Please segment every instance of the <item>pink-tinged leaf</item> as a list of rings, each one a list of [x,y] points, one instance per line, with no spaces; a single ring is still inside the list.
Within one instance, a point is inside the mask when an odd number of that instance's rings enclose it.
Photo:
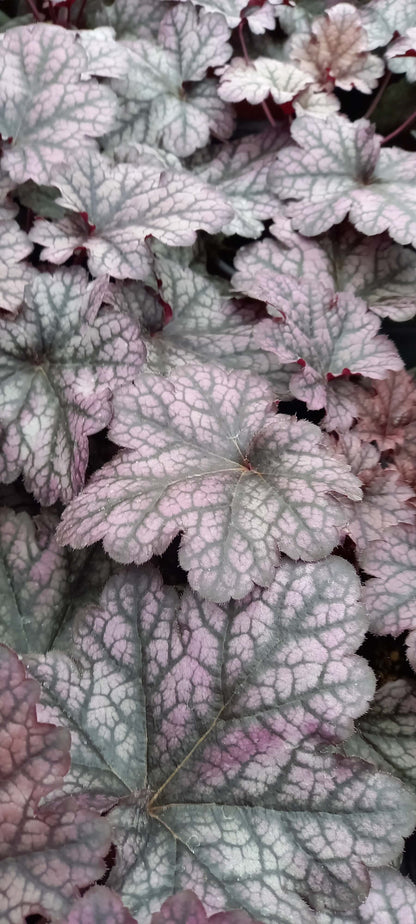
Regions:
[[[114,892],[107,888],[102,886],[96,886],[87,891],[85,895],[76,902],[62,924],[136,924],[135,920],[124,906],[119,898]]]
[[[406,641],[406,652],[408,660],[416,674],[416,629],[409,632]]]
[[[355,429],[361,439],[368,442],[375,441],[380,450],[390,450],[403,445],[407,439],[408,426],[416,420],[416,387],[412,376],[404,370],[397,372],[391,372],[384,380],[377,382],[373,382],[370,390],[359,389],[357,393],[356,410],[357,424]]]
[[[405,428],[403,444],[395,451],[394,458],[395,464],[403,479],[416,490],[416,420],[413,416]]]
[[[365,600],[370,619],[371,632],[378,635],[391,634],[395,636],[406,630],[415,628],[414,599],[414,592],[416,577],[416,532],[413,526],[401,526],[389,531],[388,535],[385,539],[370,544],[360,557],[360,562],[364,570],[370,575],[375,575],[365,583],[364,592]]]
[[[108,424],[111,414],[111,387],[130,381],[144,361],[144,348],[138,327],[129,319],[109,309],[98,312],[104,282],[89,283],[87,273],[79,268],[70,268],[51,274],[38,274],[25,296],[26,306],[16,319],[1,318],[0,377],[2,392],[0,403],[0,421],[4,427],[0,473],[6,484],[23,472],[26,486],[45,507],[59,498],[68,501],[82,486],[88,459],[88,435],[99,431]]]
[[[409,29],[416,25],[416,11],[415,0],[402,0],[398,3],[394,0],[371,0],[368,4],[364,5],[361,10],[362,19],[366,30],[371,48],[377,48],[388,44],[394,33],[402,35]]]
[[[234,288],[252,295],[250,285],[259,285],[265,274],[275,273],[286,274],[302,277],[323,289],[352,292],[364,299],[371,310],[382,317],[387,316],[396,321],[403,321],[411,318],[416,312],[415,288],[416,284],[416,254],[412,248],[406,249],[392,242],[386,233],[365,239],[351,228],[344,228],[341,236],[321,236],[319,241],[306,238],[293,231],[289,235],[281,220],[279,229],[276,224],[272,230],[278,240],[267,240],[241,249],[234,260],[237,271],[233,278]]]
[[[287,130],[271,130],[243,138],[223,146],[219,153],[207,163],[203,159],[201,165],[197,154],[191,171],[200,179],[221,192],[233,210],[233,218],[222,228],[226,235],[238,234],[245,237],[255,238],[260,236],[264,229],[263,221],[271,218],[279,206],[278,198],[268,189],[268,173],[278,151],[284,146],[288,139]]]
[[[158,291],[161,300],[141,284],[123,283],[114,288],[114,296],[120,309],[139,321],[145,337],[148,365],[152,371],[168,374],[177,366],[196,361],[204,362],[209,358],[230,368],[241,368],[266,376],[273,386],[279,399],[291,397],[288,388],[288,374],[271,353],[267,353],[258,346],[255,340],[254,333],[257,323],[265,317],[265,312],[252,303],[232,301],[228,296],[228,288],[217,281],[169,259],[157,258],[156,274],[160,284]],[[172,319],[165,323],[164,306],[168,306],[173,315]]]
[[[348,460],[352,470],[359,478],[363,487],[363,499],[359,503],[349,502],[350,514],[346,531],[355,542],[358,550],[363,551],[375,540],[382,540],[390,529],[400,524],[413,524],[415,519],[415,511],[409,502],[415,498],[412,489],[402,481],[398,472],[393,466],[386,468],[379,463],[379,453],[375,446],[361,441],[353,430],[339,436],[337,449]]]
[[[371,93],[384,71],[383,61],[378,57],[368,53],[368,38],[359,12],[351,3],[337,3],[326,11],[325,15],[313,20],[310,34],[298,33],[293,36],[289,44],[289,54],[291,59],[320,86],[331,88],[335,85],[346,91],[354,88],[363,93]]]
[[[394,774],[416,790],[416,680],[400,678],[386,683],[376,692],[369,711],[359,721],[356,733],[345,743],[344,747],[349,756],[357,756],[372,763],[379,768]]]
[[[14,220],[0,220],[0,309],[14,311],[22,305],[24,289],[33,276],[33,269],[28,265],[21,262],[32,251],[33,246],[27,235]]]
[[[39,809],[39,802],[60,785],[69,765],[69,735],[67,730],[38,722],[35,712],[40,690],[36,681],[26,678],[22,663],[10,649],[0,645],[0,696],[1,730],[0,736],[2,757],[0,776],[1,793],[0,814],[2,825],[2,842],[0,848],[1,889],[0,896],[1,919],[7,924],[20,924],[26,915],[40,913],[59,921],[69,911],[72,903],[79,895],[79,890],[103,875],[105,866],[102,860],[111,845],[110,831],[106,820],[80,808],[70,799],[47,804]]]
[[[356,908],[368,894],[367,864],[387,863],[400,849],[400,835],[410,831],[416,815],[414,799],[400,783],[355,761],[345,760],[320,747],[321,742],[335,744],[351,733],[352,719],[366,710],[374,689],[374,678],[365,661],[353,654],[363,639],[367,624],[360,601],[360,582],[351,565],[335,556],[315,565],[285,561],[268,591],[256,588],[252,595],[226,610],[186,590],[181,599],[173,587],[164,587],[154,568],[130,569],[108,582],[100,606],[81,614],[74,628],[72,656],[81,669],[81,686],[74,665],[72,686],[67,688],[68,658],[58,652],[30,660],[31,670],[42,683],[42,716],[62,719],[64,724],[80,729],[85,746],[82,754],[75,743],[73,786],[79,793],[102,754],[106,771],[95,784],[119,804],[108,813],[118,860],[107,881],[141,924],[148,924],[149,917],[176,890],[193,888],[208,914],[239,908],[268,924],[314,924],[312,908]],[[129,747],[138,755],[129,766],[126,756]],[[135,730],[127,739],[123,731],[132,720]],[[124,694],[126,673],[135,688]],[[100,697],[98,722],[93,697]],[[120,798],[123,779],[129,792]]]
[[[3,98],[3,106],[0,110],[0,132],[3,138],[11,138],[12,142],[3,149],[2,165],[17,183],[31,178],[41,183],[52,183],[58,168],[67,162],[72,153],[79,153],[80,149],[89,150],[94,144],[93,139],[112,129],[116,110],[116,97],[110,88],[91,80],[82,80],[82,75],[88,70],[87,57],[75,33],[58,26],[40,23],[34,25],[17,27],[8,31],[2,39],[2,66],[0,74],[0,86]]]
[[[282,199],[299,200],[288,205],[287,210],[292,219],[293,227],[308,235],[316,235],[342,221],[347,215],[358,231],[371,236],[388,230],[392,238],[402,244],[416,243],[416,154],[396,148],[380,148],[380,140],[374,133],[374,126],[364,118],[351,123],[342,116],[333,116],[322,122],[308,115],[295,120],[291,130],[296,146],[286,148],[278,155],[275,166],[271,168],[269,176],[272,188]]]
[[[246,100],[252,104],[257,104],[265,100],[270,94],[276,103],[280,105],[290,101],[312,82],[312,78],[293,63],[263,56],[259,56],[255,60],[248,62],[243,57],[234,57],[231,63],[221,70],[221,77],[218,92],[220,98],[227,102],[235,102]]]
[[[379,870],[370,870],[371,889],[366,900],[355,913],[335,914],[318,914],[316,918],[316,924],[394,924],[416,924],[416,887],[410,879],[406,878],[396,869],[390,867],[386,867]]]
[[[293,101],[293,106],[296,116],[301,116],[307,114],[313,115],[316,118],[326,119],[330,115],[336,113],[340,108],[339,100],[335,94],[312,84],[299,94]]]
[[[84,247],[88,254],[88,265],[91,273],[96,276],[107,273],[117,278],[141,279],[146,277],[151,266],[151,253],[145,242],[147,235],[153,235],[171,246],[194,243],[197,229],[202,228],[212,233],[220,230],[231,218],[232,210],[220,192],[189,176],[184,187],[184,177],[178,172],[158,169],[146,163],[140,167],[129,164],[112,165],[108,158],[96,152],[90,152],[76,166],[54,180],[62,193],[58,203],[78,214],[53,223],[42,220],[36,222],[30,234],[31,240],[44,245],[42,259],[58,263],[65,262],[77,247]]]
[[[271,406],[273,391],[263,380],[240,371],[227,371],[220,366],[196,364],[173,372],[169,381],[150,374],[142,374],[137,385],[120,391],[114,399],[114,415],[109,437],[125,450],[93,476],[84,493],[66,509],[59,530],[59,541],[79,548],[103,538],[104,547],[117,561],[142,563],[165,550],[179,530],[184,533],[179,554],[181,565],[189,572],[190,585],[214,601],[244,597],[254,582],[268,587],[279,561],[279,549],[295,559],[317,560],[332,551],[345,520],[342,494],[358,500],[362,494],[348,467],[323,445],[321,431],[310,423],[275,414]]]
[[[208,918],[202,904],[194,893],[190,891],[184,891],[169,898],[163,905],[160,911],[153,914],[150,924],[260,924],[260,922],[256,922],[243,911],[220,912]]]
[[[269,313],[275,316],[275,320],[264,320],[258,326],[255,333],[256,340],[265,350],[273,352],[282,363],[296,362],[298,365],[289,382],[289,387],[293,395],[306,403],[310,409],[318,409],[326,406],[332,379],[337,376],[359,373],[381,379],[388,369],[400,370],[404,365],[394,345],[387,337],[377,334],[381,323],[373,314],[367,311],[364,301],[346,293],[335,294],[324,290],[318,285],[294,277],[272,273],[251,284],[251,294],[256,294],[257,288],[269,306]]]
[[[406,77],[409,82],[416,82],[416,27],[409,29],[405,34],[401,36],[388,47],[385,53],[389,70],[395,73],[405,73]]]
[[[87,65],[85,73],[89,76],[112,78],[120,79],[126,76],[128,69],[128,51],[124,46],[116,41],[114,29],[104,26],[93,29],[84,29],[77,33],[82,47],[87,55]]]

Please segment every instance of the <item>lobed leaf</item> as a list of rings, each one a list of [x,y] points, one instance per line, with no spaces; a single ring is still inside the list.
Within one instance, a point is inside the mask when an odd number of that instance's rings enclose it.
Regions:
[[[370,47],[375,48],[388,44],[394,33],[402,35],[411,27],[416,26],[416,7],[415,0],[402,0],[399,4],[392,0],[372,0],[362,8],[363,21],[370,41]]]
[[[416,388],[413,378],[404,370],[389,373],[387,377],[381,381],[372,383],[371,391],[361,389],[357,395],[357,406],[356,413],[357,419],[356,431],[362,440],[369,442],[375,441],[380,450],[390,450],[403,445],[406,441],[409,424],[416,420]]]
[[[153,914],[151,924],[260,924],[260,922],[255,922],[243,911],[220,912],[208,918],[202,904],[194,893],[188,890],[178,893],[165,901],[160,911]]]
[[[371,93],[385,69],[381,58],[368,53],[368,37],[363,25],[360,13],[352,4],[342,2],[325,11],[325,15],[313,20],[309,35],[302,32],[296,32],[289,42],[289,54],[291,59],[320,86],[331,89],[335,85],[346,91],[354,88],[363,93]]]
[[[4,646],[0,646],[0,699],[2,764],[0,774],[0,816],[2,824],[2,843],[0,849],[0,865],[2,876],[2,890],[0,894],[0,913],[5,924],[20,924],[26,915],[41,913],[59,920],[69,911],[81,888],[103,875],[104,867],[101,857],[105,855],[110,845],[109,828],[106,821],[87,810],[81,809],[70,799],[46,804],[39,809],[39,802],[59,785],[69,766],[69,734],[65,729],[37,722],[35,706],[39,696],[39,685],[30,679],[26,679],[23,666],[15,654]]]
[[[81,148],[85,153],[96,145],[93,139],[112,129],[116,110],[116,97],[108,86],[81,79],[88,67],[86,56],[74,33],[61,27],[43,23],[12,28],[2,36],[2,64],[0,72],[0,87],[3,102],[0,108],[0,133],[4,139],[12,139],[3,151],[2,166],[17,184],[31,178],[40,183],[53,183],[56,172],[76,151],[78,155]]]
[[[219,366],[194,364],[171,373],[170,380],[144,373],[136,385],[116,394],[110,438],[125,450],[93,476],[83,494],[66,508],[58,531],[59,541],[79,548],[103,538],[104,547],[117,561],[142,563],[164,550],[180,530],[184,532],[178,557],[183,568],[189,571],[189,583],[207,598],[218,601],[243,597],[254,582],[267,587],[272,580],[279,560],[279,549],[295,559],[318,560],[333,550],[345,519],[341,494],[358,500],[362,494],[348,467],[329,451],[317,426],[274,413],[269,407],[274,393],[264,381],[239,371],[227,371]]]
[[[76,902],[62,924],[136,924],[135,920],[124,906],[118,896],[112,891],[104,886],[95,886],[89,889],[85,895]]]
[[[135,167],[130,164],[112,165],[109,159],[96,152],[90,152],[71,170],[55,179],[61,193],[57,203],[79,214],[66,217],[59,222],[37,221],[30,234],[31,241],[45,245],[40,258],[57,263],[64,263],[78,247],[84,248],[88,254],[88,266],[92,275],[108,274],[120,279],[125,278],[142,279],[146,277],[151,266],[151,254],[145,242],[146,237],[154,235],[170,246],[193,243],[199,227],[212,232],[219,231],[229,220],[233,212],[220,192],[195,179],[187,179],[185,188],[183,176],[172,171],[163,171],[147,164]]]
[[[108,386],[129,381],[144,361],[144,350],[137,325],[109,310],[98,313],[103,291],[103,281],[90,284],[84,270],[73,267],[51,274],[38,274],[27,291],[25,308],[16,319],[1,318],[0,379],[3,388],[0,403],[0,420],[4,427],[0,472],[3,480],[12,481],[23,471],[26,488],[43,504],[50,505],[60,496],[66,502],[78,491],[83,483],[88,459],[88,435],[97,432],[107,425],[111,416],[111,392]]]
[[[159,30],[161,20],[166,12],[166,7],[163,0],[140,0],[140,16],[137,15],[137,0],[115,0],[109,7],[104,0],[100,0],[97,10],[92,11],[91,22],[94,26],[100,27],[105,26],[113,28],[119,41],[123,42],[142,38],[149,39],[156,38]]]
[[[12,218],[5,220],[0,220],[0,309],[13,312],[21,306],[25,287],[30,281],[33,274],[32,267],[21,261],[32,252],[32,244],[27,235]]]
[[[313,81],[308,75],[297,66],[289,61],[283,61],[259,55],[254,61],[247,61],[241,57],[234,57],[229,65],[222,69],[220,83],[218,90],[219,97],[227,102],[237,102],[245,100],[254,105],[263,102],[270,94],[275,102],[280,105],[290,101]]]
[[[368,897],[355,913],[329,915],[325,913],[317,915],[317,924],[389,924],[394,921],[394,924],[415,924],[416,920],[415,902],[416,898],[416,888],[410,879],[404,877],[395,869],[387,867],[380,870],[370,870],[371,887]]]
[[[293,137],[298,146],[288,147],[278,155],[276,163],[269,174],[272,187],[282,199],[299,200],[288,204],[287,210],[292,219],[293,227],[308,235],[316,235],[342,221],[347,215],[357,230],[371,236],[388,230],[392,238],[402,244],[416,243],[416,198],[413,180],[416,168],[416,157],[413,152],[402,151],[398,148],[380,148],[380,141],[374,134],[374,126],[365,119],[360,119],[352,123],[340,116],[329,117],[324,123],[310,116],[297,118],[291,129]]]
[[[108,771],[97,779],[96,787],[120,802],[109,813],[118,860],[107,881],[141,924],[177,888],[194,889],[209,913],[238,907],[268,923],[311,922],[315,919],[310,907],[351,910],[362,902],[369,889],[363,863],[384,864],[400,849],[397,834],[411,829],[414,812],[412,796],[396,781],[357,762],[342,759],[317,746],[321,740],[334,743],[351,733],[351,719],[366,709],[375,683],[366,663],[352,654],[361,641],[367,626],[359,600],[360,583],[349,563],[335,557],[316,564],[284,563],[268,591],[256,588],[252,595],[225,611],[186,590],[180,601],[174,588],[164,587],[155,569],[132,569],[107,583],[101,606],[83,614],[75,626],[70,657],[55,652],[30,660],[31,670],[42,683],[44,717],[59,715],[75,734],[70,784],[79,793],[101,754]],[[125,694],[125,677],[136,686],[136,695]],[[395,805],[395,828],[393,832],[390,806]],[[135,731],[124,737],[129,720]],[[128,792],[120,798],[120,781]],[[79,665],[81,686],[74,666]],[[68,666],[73,658],[72,680]]]

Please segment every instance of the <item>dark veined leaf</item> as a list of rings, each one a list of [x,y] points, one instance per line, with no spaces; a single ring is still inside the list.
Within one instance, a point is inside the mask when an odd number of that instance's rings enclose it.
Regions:
[[[66,508],[58,531],[59,541],[79,548],[103,538],[104,547],[117,561],[142,563],[165,550],[178,531],[183,531],[179,557],[182,567],[189,571],[190,585],[208,598],[219,602],[244,596],[255,583],[268,587],[279,561],[279,549],[295,559],[316,560],[331,552],[346,521],[341,495],[360,500],[361,493],[357,479],[324,441],[320,429],[307,421],[298,421],[274,411],[272,388],[258,377],[212,365],[195,364],[174,371],[168,379],[143,373],[136,384],[115,394],[110,438],[125,450],[93,476],[84,492]]]

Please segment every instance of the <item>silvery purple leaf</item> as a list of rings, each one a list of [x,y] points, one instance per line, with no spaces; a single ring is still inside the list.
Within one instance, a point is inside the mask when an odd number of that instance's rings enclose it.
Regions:
[[[274,320],[263,320],[255,330],[255,339],[265,350],[273,352],[282,363],[294,362],[299,364],[291,376],[289,387],[293,395],[306,403],[310,409],[318,409],[326,406],[332,378],[343,374],[360,373],[376,379],[383,377],[388,369],[399,370],[404,365],[394,345],[387,337],[377,334],[381,323],[375,316],[366,310],[365,302],[347,293],[335,294],[314,283],[288,275],[281,275],[272,271],[258,279],[254,278],[250,288],[250,294],[259,296],[268,303],[269,313],[275,316]]]
[[[87,57],[74,33],[59,26],[39,23],[10,29],[2,38],[2,66],[0,72],[0,85],[3,101],[0,111],[0,132],[3,138],[12,140],[3,151],[2,166],[18,184],[30,178],[40,183],[52,183],[58,169],[81,150],[87,151],[96,145],[93,139],[112,129],[116,110],[116,98],[111,89],[94,81],[82,80],[82,75],[87,69]]]
[[[61,924],[136,924],[135,920],[123,905],[120,899],[116,894],[106,887],[98,885],[88,889],[86,893],[74,903],[68,916],[61,920]]]
[[[57,651],[30,660],[30,671],[42,682],[42,719],[61,719],[73,734],[73,764],[67,779],[72,793],[80,793],[94,771],[94,787],[119,803],[108,815],[119,860],[107,881],[141,924],[176,890],[193,888],[209,913],[238,907],[266,922],[313,924],[315,917],[303,898],[318,908],[356,908],[367,896],[368,880],[364,865],[385,863],[400,850],[400,834],[411,830],[415,813],[413,797],[398,782],[355,761],[345,760],[319,748],[320,741],[335,743],[351,733],[352,719],[366,709],[375,681],[365,661],[353,655],[365,634],[366,622],[359,600],[360,585],[352,567],[336,556],[314,565],[285,561],[268,591],[259,590],[227,611],[186,590],[181,599],[172,587],[164,587],[154,568],[131,569],[109,581],[99,606],[80,614],[73,630],[73,651],[65,656]]]
[[[370,388],[357,390],[356,407],[355,415],[357,419],[356,430],[362,440],[369,442],[375,441],[380,450],[394,450],[398,447],[408,447],[409,441],[409,428],[416,419],[416,387],[414,379],[408,372],[402,370],[396,373],[390,373],[384,380],[377,382],[372,382]]]
[[[414,497],[412,489],[403,482],[394,466],[384,467],[379,463],[380,453],[374,445],[362,442],[355,431],[339,434],[337,448],[348,461],[352,470],[360,479],[363,489],[363,499],[358,503],[349,500],[350,514],[346,531],[355,543],[360,553],[376,540],[383,540],[391,528],[401,524],[413,524],[415,520],[415,509],[410,503]]]
[[[270,94],[276,103],[280,105],[290,101],[299,93],[312,83],[311,77],[290,61],[282,61],[264,56],[260,56],[252,61],[247,61],[242,57],[234,57],[229,65],[221,69],[221,77],[218,92],[220,98],[227,102],[237,102],[245,100],[254,105],[263,102]]]
[[[141,167],[123,163],[112,165],[110,160],[97,152],[90,152],[64,175],[57,176],[55,181],[61,192],[57,203],[78,214],[74,216],[68,215],[58,222],[37,221],[30,233],[31,240],[44,245],[42,259],[63,264],[78,246],[86,249],[88,256],[88,266],[93,275],[109,274],[117,278],[146,279],[151,265],[152,255],[145,242],[146,237],[153,235],[171,246],[194,243],[197,229],[203,228],[212,233],[220,230],[231,218],[232,210],[220,192],[193,178],[188,178],[185,185],[181,174],[144,163]]]
[[[356,733],[343,746],[348,756],[357,756],[372,763],[381,769],[394,774],[416,790],[416,681],[402,677],[383,684],[376,692],[369,711],[359,721]]]
[[[213,365],[196,363],[172,373],[169,380],[150,374],[141,374],[136,385],[122,390],[114,397],[114,414],[109,437],[125,450],[93,476],[83,494],[65,509],[59,531],[59,541],[79,548],[103,538],[104,547],[117,561],[142,563],[165,550],[177,533],[183,531],[179,557],[182,567],[188,571],[190,584],[207,598],[217,601],[243,597],[254,583],[269,586],[279,561],[279,549],[295,559],[318,560],[333,550],[345,521],[342,494],[359,501],[361,494],[359,484],[346,465],[322,442],[322,434],[315,425],[273,412],[273,390],[258,377]]]
[[[14,219],[10,218],[9,220],[0,220],[0,310],[14,311],[19,308],[22,303],[25,286],[29,283],[33,275],[32,267],[21,261],[31,253],[33,246],[26,233],[22,230]]]
[[[131,101],[137,112],[142,108],[144,124],[140,133],[135,127],[135,140],[148,142],[184,157],[207,144],[211,133],[223,139],[231,134],[233,122],[228,114],[229,108],[217,97],[217,82],[212,78],[201,83],[208,69],[223,64],[230,57],[229,30],[221,15],[196,11],[189,3],[178,5],[167,11],[161,23],[157,42],[144,38],[129,43],[129,71],[126,79],[113,86],[121,100],[120,131],[126,118],[123,112]]]
[[[270,192],[268,185],[268,173],[278,151],[284,146],[288,139],[287,130],[269,130],[223,145],[219,153],[208,162],[201,158],[201,164],[197,154],[192,165],[192,173],[215,189],[220,190],[225,199],[233,209],[233,217],[222,229],[226,235],[238,234],[241,236],[255,238],[260,236],[264,229],[263,221],[271,218],[279,206],[278,198]]]
[[[197,361],[203,362],[208,358],[229,368],[241,368],[266,376],[273,386],[277,397],[281,399],[291,397],[288,388],[288,373],[271,353],[267,353],[256,344],[254,333],[258,323],[266,314],[253,303],[234,301],[230,299],[227,285],[220,286],[215,277],[209,277],[186,266],[181,266],[178,261],[159,257],[156,261],[156,273],[159,283],[158,293],[162,299],[150,293],[148,288],[139,283],[122,283],[115,287],[114,297],[119,308],[140,322],[145,340],[147,353],[147,364],[152,371],[169,374],[175,367]],[[173,314],[172,320],[165,324],[164,310],[161,299]]]
[[[341,222],[347,215],[358,231],[371,236],[388,230],[392,238],[401,244],[416,244],[416,195],[414,179],[416,174],[416,154],[396,148],[380,148],[380,138],[374,135],[374,126],[364,118],[351,123],[344,116],[333,116],[322,122],[308,115],[296,119],[291,129],[296,145],[283,149],[269,173],[271,186],[284,200],[299,200],[288,204],[287,210],[292,219],[293,227],[308,235],[316,235]]]
[[[103,282],[89,283],[86,272],[78,267],[38,275],[25,295],[25,307],[17,318],[1,318],[0,377],[2,392],[0,403],[0,422],[4,428],[0,461],[1,478],[8,483],[23,473],[26,487],[46,507],[60,497],[66,502],[79,490],[83,483],[88,459],[88,435],[97,432],[107,425],[111,417],[110,388],[131,380],[143,363],[145,354],[138,327],[129,319],[109,310],[99,312]]]
[[[248,23],[254,33],[261,33],[266,29],[273,29],[275,26],[274,15],[275,17],[275,9],[283,0],[271,0],[250,6],[249,0],[201,0],[190,0],[196,6],[202,6],[205,11],[221,14],[225,19],[230,28],[234,28],[239,25],[244,15]]]
[[[410,879],[405,877],[396,869],[388,867],[370,871],[371,888],[367,898],[355,913],[333,914],[321,913],[317,915],[316,924],[394,924],[416,924],[416,887]]]
[[[366,582],[364,590],[365,601],[370,618],[371,631],[376,635],[390,634],[397,636],[406,630],[415,628],[414,600],[414,591],[416,572],[416,532],[413,526],[402,526],[391,529],[385,539],[370,544],[360,557],[360,564],[367,573],[374,576]]]

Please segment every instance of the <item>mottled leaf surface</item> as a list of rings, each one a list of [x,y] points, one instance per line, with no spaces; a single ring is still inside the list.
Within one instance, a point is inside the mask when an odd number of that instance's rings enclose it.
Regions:
[[[74,33],[61,27],[42,23],[12,28],[2,36],[0,83],[2,102],[0,109],[0,132],[4,139],[13,139],[3,152],[2,165],[17,183],[30,178],[45,184],[52,182],[58,167],[66,163],[69,157],[82,148],[86,151],[96,144],[92,141],[112,128],[116,111],[116,97],[110,88],[94,81],[82,80],[82,75],[88,68],[87,57]]]
[[[156,266],[156,273],[160,284],[159,293],[161,300],[151,293],[140,284],[121,284],[116,290],[114,295],[121,310],[126,311],[141,324],[146,344],[148,365],[155,371],[168,375],[174,367],[196,361],[203,362],[208,358],[229,368],[241,368],[266,376],[273,386],[279,398],[288,397],[288,373],[272,354],[261,349],[255,339],[255,330],[258,323],[266,314],[251,302],[231,300],[228,287],[219,285],[218,281],[170,259],[158,258]],[[173,316],[166,324],[165,319],[166,305]]]
[[[243,911],[220,912],[212,916],[208,917],[205,912],[204,907],[195,894],[188,890],[178,893],[167,900],[163,905],[160,911],[153,914],[151,924],[260,924],[260,922],[256,922]]]
[[[283,199],[298,200],[287,205],[294,227],[307,235],[317,235],[348,216],[357,230],[371,236],[388,230],[392,238],[402,244],[416,243],[416,197],[414,179],[416,168],[416,154],[396,148],[380,148],[380,141],[374,134],[374,126],[364,118],[351,123],[341,116],[330,117],[324,122],[308,115],[295,120],[291,130],[297,146],[288,147],[278,155],[276,164],[269,174],[272,187]]]
[[[356,431],[362,440],[369,442],[375,440],[380,450],[390,450],[405,443],[409,424],[416,420],[416,387],[413,378],[404,370],[397,372],[391,372],[382,381],[374,382],[370,390],[360,389],[357,395],[357,407],[356,412],[357,420]]]
[[[402,368],[402,361],[392,342],[386,337],[379,334],[380,321],[371,313],[366,310],[365,302],[347,293],[335,294],[324,290],[313,283],[272,272],[258,280],[254,280],[250,287],[252,294],[259,293],[269,306],[269,313],[275,315],[275,320],[264,320],[259,324],[255,335],[258,343],[266,350],[273,352],[282,363],[297,362],[298,366],[291,376],[289,387],[293,395],[306,403],[309,408],[318,409],[326,406],[328,386],[332,379],[343,374],[358,373],[365,374],[375,379],[383,377],[389,368],[397,370]]]
[[[371,0],[361,9],[363,20],[370,42],[370,47],[375,48],[388,44],[394,33],[402,35],[410,28],[416,26],[416,5],[415,0],[401,0],[400,4],[392,0]]]
[[[359,720],[357,733],[344,744],[348,755],[358,756],[395,775],[414,788],[416,787],[416,681],[405,678],[398,678],[397,680],[384,683],[376,693],[368,713]]]
[[[329,914],[325,913],[317,915],[317,924],[393,924],[416,924],[416,889],[411,880],[402,876],[398,870],[388,867],[370,871],[371,888],[368,897],[355,913],[335,914]]]
[[[292,231],[284,237],[282,231],[275,226],[276,241],[271,239],[240,249],[235,258],[236,273],[233,278],[234,287],[244,293],[255,295],[253,285],[257,286],[272,273],[287,274],[303,278],[324,289],[353,292],[365,300],[369,308],[381,317],[387,316],[396,321],[403,321],[413,317],[416,311],[415,287],[416,283],[416,255],[412,248],[404,248],[391,241],[386,233],[365,239],[351,228],[344,228],[342,235],[323,235],[317,240],[311,240]]]
[[[91,15],[91,23],[95,26],[108,26],[114,29],[118,40],[122,42],[142,38],[151,39],[157,37],[161,21],[166,12],[166,7],[163,0],[140,0],[140,16],[137,15],[137,0],[116,0],[110,6],[106,4],[105,0],[101,0],[96,11]]]
[[[223,145],[219,153],[207,163],[202,162],[199,167],[197,158],[193,171],[202,181],[219,190],[233,210],[233,217],[222,229],[227,235],[238,234],[244,237],[256,238],[260,236],[264,229],[263,221],[272,218],[278,207],[278,199],[270,190],[268,184],[268,171],[275,159],[277,151],[283,147],[288,138],[287,132],[271,130],[254,135],[250,135],[240,140]]]
[[[108,424],[111,414],[109,383],[113,386],[130,380],[144,362],[144,350],[138,327],[129,319],[109,310],[99,312],[103,283],[90,284],[85,270],[73,267],[50,274],[38,274],[25,297],[25,307],[18,317],[1,319],[0,378],[2,389],[0,404],[0,420],[4,427],[0,463],[0,475],[7,483],[23,473],[26,486],[44,506],[60,497],[67,502],[82,486],[88,459],[88,435],[99,431]]]
[[[241,598],[251,589],[253,581],[265,587],[272,581],[279,558],[279,549],[295,559],[317,560],[333,549],[345,520],[341,494],[358,500],[361,495],[356,478],[350,474],[349,468],[322,444],[320,430],[312,424],[273,413],[273,391],[265,382],[242,372],[227,371],[222,367],[195,364],[173,372],[169,380],[143,373],[138,384],[116,394],[110,438],[125,450],[93,476],[85,492],[65,510],[58,532],[60,542],[82,547],[103,538],[104,547],[117,561],[143,563],[153,555],[162,553],[180,530],[184,532],[178,557],[192,586],[208,598],[222,602],[232,597]]]
[[[218,93],[222,100],[229,102],[237,102],[245,100],[252,104],[257,104],[265,100],[270,94],[276,103],[280,105],[290,101],[312,82],[312,78],[297,66],[289,61],[283,61],[259,55],[254,61],[247,61],[241,57],[234,57],[229,65],[222,70]]]
[[[0,775],[0,819],[2,823],[2,843],[0,849],[0,862],[2,889],[0,895],[0,914],[5,924],[20,924],[26,914],[43,913],[58,920],[70,910],[72,902],[78,897],[80,888],[88,885],[103,874],[104,866],[102,859],[110,845],[109,828],[106,821],[87,810],[78,808],[73,800],[55,801],[39,809],[39,801],[59,786],[69,766],[69,736],[67,730],[39,722],[36,716],[36,704],[39,698],[39,684],[26,678],[23,665],[11,650],[2,645],[0,649],[0,749],[2,756]]]
[[[78,214],[57,222],[37,221],[31,232],[30,238],[43,246],[42,259],[63,264],[79,246],[88,252],[88,267],[93,275],[109,274],[117,278],[145,279],[151,265],[151,254],[145,242],[146,236],[153,235],[170,246],[194,243],[197,229],[203,228],[208,231],[219,231],[231,218],[232,210],[220,192],[195,179],[188,178],[184,184],[184,177],[172,171],[162,171],[146,163],[140,167],[122,163],[113,166],[109,160],[97,152],[90,152],[72,169],[57,177],[55,181],[61,192],[58,203]]]
[[[371,631],[377,635],[390,634],[396,636],[405,630],[415,628],[415,611],[414,594],[416,570],[416,535],[414,527],[401,526],[389,531],[385,539],[370,544],[360,558],[361,565],[367,573],[374,576],[365,585],[364,592],[366,605],[370,618]]]
[[[364,636],[366,621],[359,601],[360,583],[349,563],[335,557],[316,564],[284,563],[268,591],[259,590],[227,611],[186,591],[180,601],[175,589],[163,586],[155,569],[132,569],[108,582],[100,606],[79,617],[74,636],[72,684],[68,670],[69,659],[56,652],[30,661],[31,670],[42,683],[44,717],[58,717],[73,730],[76,723],[86,748],[74,752],[71,783],[79,792],[91,753],[107,755],[107,773],[96,781],[110,797],[111,788],[120,803],[109,814],[119,860],[108,881],[140,923],[173,892],[192,887],[209,913],[238,907],[266,922],[313,922],[314,916],[299,895],[321,908],[357,907],[367,894],[368,882],[362,863],[385,863],[401,847],[392,826],[391,804],[401,831],[410,830],[414,814],[412,797],[395,781],[356,762],[336,757],[316,746],[320,740],[334,743],[351,733],[351,719],[366,710],[375,682],[365,662],[353,654]],[[108,637],[90,664],[85,654],[96,644],[95,631]],[[126,671],[137,690],[132,700],[123,694]],[[132,736],[123,738],[127,714],[136,729]],[[112,682],[104,683],[111,650]],[[120,799],[120,780],[131,794]],[[81,683],[77,682],[75,665],[80,665]],[[129,748],[134,748],[136,756],[128,761]]]
[[[232,29],[238,26],[241,20],[243,13],[254,32],[262,32],[264,28],[274,28],[274,23],[269,16],[273,9],[283,0],[269,0],[269,2],[250,5],[249,0],[202,0],[202,3],[196,0],[190,0],[196,6],[201,6],[207,11],[221,14]],[[268,7],[267,14],[263,12],[265,6]]]
[[[85,895],[76,902],[62,924],[136,924],[135,920],[124,906],[118,896],[112,891],[106,887],[102,886],[96,886],[87,891]]]
[[[29,283],[33,274],[32,269],[28,264],[20,262],[32,252],[33,246],[27,235],[14,219],[0,221],[0,308],[4,310],[13,311],[17,310],[22,303],[25,286]]]

